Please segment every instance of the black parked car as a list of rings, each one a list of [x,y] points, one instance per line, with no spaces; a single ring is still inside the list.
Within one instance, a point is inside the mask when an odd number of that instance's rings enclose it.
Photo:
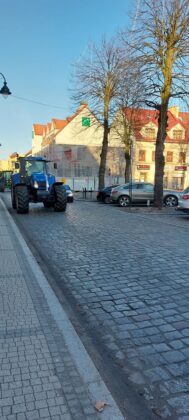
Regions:
[[[101,190],[98,191],[97,196],[97,201],[102,202],[106,204],[109,204],[111,202],[110,197],[111,192],[112,188],[114,188],[118,186],[118,184],[113,184],[115,185],[111,185],[106,187]]]
[[[74,200],[74,196],[72,191],[69,185],[65,184],[63,184],[63,185],[66,190],[67,198],[67,202],[72,202],[72,204]]]

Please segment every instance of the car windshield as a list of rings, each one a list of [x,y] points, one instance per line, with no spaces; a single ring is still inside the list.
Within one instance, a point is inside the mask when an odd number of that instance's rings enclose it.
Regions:
[[[28,175],[30,175],[35,172],[44,172],[42,173],[46,172],[46,163],[43,161],[36,161],[28,160],[27,162],[26,160],[25,167],[26,171]]]

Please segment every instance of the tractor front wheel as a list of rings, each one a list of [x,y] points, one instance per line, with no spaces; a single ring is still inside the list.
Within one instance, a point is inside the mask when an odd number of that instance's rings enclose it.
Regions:
[[[29,196],[28,191],[26,186],[18,186],[16,187],[15,188],[15,198],[17,213],[20,214],[24,214],[28,213],[29,209]]]
[[[66,191],[62,185],[55,185],[54,188],[55,198],[54,211],[59,212],[64,212],[66,210],[67,204],[67,196]]]

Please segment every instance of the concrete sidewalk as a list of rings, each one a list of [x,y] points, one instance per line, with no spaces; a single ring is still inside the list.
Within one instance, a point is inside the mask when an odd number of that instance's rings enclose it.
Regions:
[[[14,222],[5,207],[4,203],[0,199],[0,420],[33,420],[37,419],[68,420],[100,419],[105,420],[124,420],[121,413],[81,342],[67,316],[26,244]],[[95,409],[96,401],[104,401],[109,404],[100,414]]]

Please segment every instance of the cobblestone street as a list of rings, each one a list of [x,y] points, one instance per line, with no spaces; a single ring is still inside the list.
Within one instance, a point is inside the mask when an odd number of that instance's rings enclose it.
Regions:
[[[173,211],[161,212],[124,211],[115,206],[108,206],[93,202],[77,201],[69,205],[66,214],[57,214],[40,206],[31,206],[30,215],[19,216],[10,211],[28,243],[35,250],[41,263],[55,280],[57,295],[60,291],[73,313],[73,319],[86,347],[93,353],[93,346],[100,356],[96,358],[96,365],[104,371],[104,375],[122,410],[129,420],[172,419],[189,420],[189,264],[188,260],[189,248],[188,236],[189,232],[189,217]],[[6,204],[10,207],[8,193],[5,198]]]

